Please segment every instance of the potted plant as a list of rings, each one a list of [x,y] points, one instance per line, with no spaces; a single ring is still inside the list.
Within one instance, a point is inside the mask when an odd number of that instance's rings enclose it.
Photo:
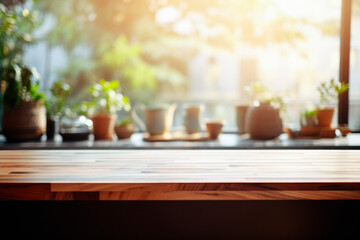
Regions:
[[[130,138],[130,137],[135,131],[135,127],[131,119],[129,118],[125,118],[121,121],[117,122],[116,126],[115,127],[115,131],[118,138],[119,139],[123,139]]]
[[[254,105],[249,108],[246,115],[245,124],[246,131],[250,134],[250,138],[255,139],[264,140],[273,139],[279,136],[283,131],[283,125],[280,112],[285,110],[285,105],[283,100],[281,96],[275,94],[268,90],[268,88],[261,83],[255,82],[251,87],[247,87],[253,97],[255,101]]]
[[[21,7],[15,7],[17,1],[1,1],[0,6],[0,99],[3,99],[6,86],[10,84],[4,78],[8,77],[6,71],[9,73],[8,67],[13,67],[12,64],[20,64],[22,61],[24,51],[24,47],[29,44],[34,43],[36,39],[32,37],[32,32],[39,26],[40,22],[35,11],[29,11],[25,6]],[[2,125],[3,111],[5,107],[3,101],[0,101],[0,125]]]
[[[317,126],[318,123],[317,118],[317,110],[312,108],[310,109],[306,109],[301,113],[301,117],[300,121],[301,129],[300,135],[303,136],[319,136],[320,132],[320,130]]]
[[[345,83],[341,82],[337,82],[336,83],[334,79],[332,79],[328,82],[322,82],[317,89],[319,91],[320,95],[320,105],[322,106],[317,108],[317,114],[318,126],[323,127],[330,127],[335,109],[334,104],[334,102],[338,100],[340,94],[347,91],[349,86]]]
[[[317,125],[317,110],[315,109],[305,109],[301,114],[301,126],[307,126],[312,127]]]
[[[2,127],[4,135],[8,141],[29,140],[39,139],[46,131],[46,122],[44,102],[45,96],[38,92],[38,81],[39,79],[38,74],[35,68],[31,69],[25,66],[21,67],[15,64],[11,64],[3,72],[3,78],[6,82],[6,86],[3,98],[4,107],[4,111]]]
[[[64,109],[66,97],[70,94],[71,90],[71,89],[70,85],[61,81],[57,81],[52,84],[52,86],[50,90],[50,96],[48,96],[45,102],[46,110],[47,123],[46,126],[47,126],[46,131],[47,139],[53,139],[55,135],[59,132],[59,119],[64,113]]]
[[[88,113],[89,116],[93,122],[93,132],[95,140],[102,139],[106,139],[110,140],[113,139],[115,125],[116,119],[116,112],[123,109],[128,111],[130,108],[129,99],[119,92],[119,82],[115,80],[111,81],[105,81],[104,79],[100,79],[100,80],[96,82],[90,87],[89,91],[92,101],[88,103],[89,108]]]

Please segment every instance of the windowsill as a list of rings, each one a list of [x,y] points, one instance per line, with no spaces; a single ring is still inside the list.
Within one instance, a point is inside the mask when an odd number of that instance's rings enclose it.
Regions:
[[[356,133],[349,134],[347,137],[343,137],[316,139],[289,139],[287,135],[283,133],[278,139],[264,141],[256,140],[251,140],[247,134],[243,135],[240,135],[232,133],[222,133],[217,140],[207,141],[183,141],[161,142],[147,142],[143,140],[143,133],[134,133],[130,139],[117,140],[115,136],[112,141],[94,141],[92,135],[90,135],[89,140],[81,141],[62,141],[61,135],[57,135],[53,141],[47,141],[45,136],[39,141],[12,143],[8,143],[2,135],[0,135],[0,150],[33,149],[360,149],[360,134]]]

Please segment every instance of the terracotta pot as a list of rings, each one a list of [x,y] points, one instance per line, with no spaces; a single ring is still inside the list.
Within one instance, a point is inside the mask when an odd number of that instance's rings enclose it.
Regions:
[[[119,125],[115,126],[115,131],[118,138],[119,139],[123,139],[130,138],[130,136],[134,133],[135,129],[134,125],[132,124],[127,124],[125,125]]]
[[[321,137],[326,138],[335,138],[336,136],[336,129],[332,128],[322,128],[320,134]]]
[[[46,112],[42,99],[37,101],[28,101],[30,102],[22,101],[21,100],[20,105],[10,109],[4,109],[3,120],[2,127],[4,136],[6,137],[7,141],[17,141],[36,140],[40,139],[42,135],[46,132]]]
[[[331,124],[335,109],[333,108],[326,108],[322,109],[317,109],[317,114],[318,126],[323,127],[330,127],[331,125]]]
[[[279,136],[282,132],[282,121],[280,117],[279,110],[274,108],[268,103],[262,103],[258,106],[254,106],[250,107],[247,113],[246,118],[246,128],[249,134],[251,139],[264,140],[273,139]]]
[[[338,128],[340,131],[342,135],[343,136],[345,137],[346,136],[350,133],[351,133],[350,127],[349,129],[346,125],[344,126],[345,125],[340,126],[342,125],[338,126]]]
[[[303,136],[319,136],[321,130],[322,129],[316,126],[301,126],[301,128],[300,135]]]
[[[224,121],[220,120],[209,120],[205,122],[207,131],[208,134],[210,139],[216,140],[221,132],[222,130],[223,124],[224,126]]]
[[[91,120],[93,121],[93,132],[95,140],[111,140],[113,139],[115,124],[116,119],[116,115],[115,114],[107,115],[104,114],[92,116]]]

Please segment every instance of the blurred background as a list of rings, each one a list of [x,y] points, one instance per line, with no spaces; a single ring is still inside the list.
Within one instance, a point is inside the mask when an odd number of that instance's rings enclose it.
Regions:
[[[17,31],[21,37],[4,43],[3,52],[9,47],[24,45],[23,60],[25,64],[36,67],[41,77],[40,89],[47,94],[53,82],[60,80],[69,84],[73,90],[65,101],[69,109],[88,97],[87,89],[95,81],[101,78],[108,80],[118,80],[123,94],[129,97],[132,107],[138,103],[149,105],[160,102],[175,103],[182,105],[200,103],[205,105],[204,118],[219,118],[228,120],[224,131],[236,131],[235,114],[235,105],[249,104],[254,100],[247,87],[259,82],[282,99],[286,105],[284,116],[284,125],[290,126],[299,122],[300,110],[308,105],[317,104],[319,99],[317,88],[320,82],[327,81],[332,78],[339,80],[341,0],[199,0],[195,1],[185,0],[102,0],[18,1],[6,0],[1,2],[23,16],[21,27]],[[352,0],[351,33],[349,125],[353,129],[360,129],[360,0]],[[182,113],[180,107],[175,116],[174,127],[182,125]],[[13,56],[0,55],[2,63],[17,57],[15,52]]]

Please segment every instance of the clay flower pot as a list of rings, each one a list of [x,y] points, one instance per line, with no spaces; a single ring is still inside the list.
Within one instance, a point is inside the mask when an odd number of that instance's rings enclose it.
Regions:
[[[131,135],[135,132],[135,128],[133,124],[129,123],[130,124],[120,125],[116,125],[115,127],[115,131],[118,138],[119,139],[126,139],[131,137]]]
[[[325,108],[321,109],[317,109],[317,114],[318,126],[323,127],[330,127],[331,125],[331,124],[335,109],[333,108]]]
[[[216,140],[221,132],[222,132],[222,128],[225,122],[226,121],[220,120],[208,120],[205,122],[206,126],[207,132],[209,136],[210,139]]]
[[[349,127],[346,126],[348,125],[339,125],[338,128],[340,131],[343,137],[344,135],[344,137],[347,136],[350,132],[351,134],[351,131]]]
[[[321,132],[321,128],[320,128],[316,126],[301,126],[301,130],[300,135],[303,136],[315,136],[313,137],[319,136],[320,132]]]
[[[332,128],[328,127],[330,128],[325,127],[323,128],[322,128],[320,132],[320,136],[324,138],[335,138],[336,136],[336,129]]]
[[[116,115],[114,114],[100,114],[92,117],[91,119],[93,123],[93,132],[95,140],[111,140],[113,139],[115,124],[116,119]]]
[[[7,140],[8,141],[17,141],[36,140],[40,139],[42,135],[46,133],[46,112],[42,99],[37,101],[21,101],[19,105],[13,108],[9,109],[4,108],[3,123],[3,133]]]
[[[263,140],[268,140],[273,139],[279,136],[282,132],[282,121],[279,113],[279,109],[273,108],[270,103],[266,103],[262,102],[259,106],[254,106],[250,107],[247,113],[246,120],[246,128],[250,135],[250,139]]]

